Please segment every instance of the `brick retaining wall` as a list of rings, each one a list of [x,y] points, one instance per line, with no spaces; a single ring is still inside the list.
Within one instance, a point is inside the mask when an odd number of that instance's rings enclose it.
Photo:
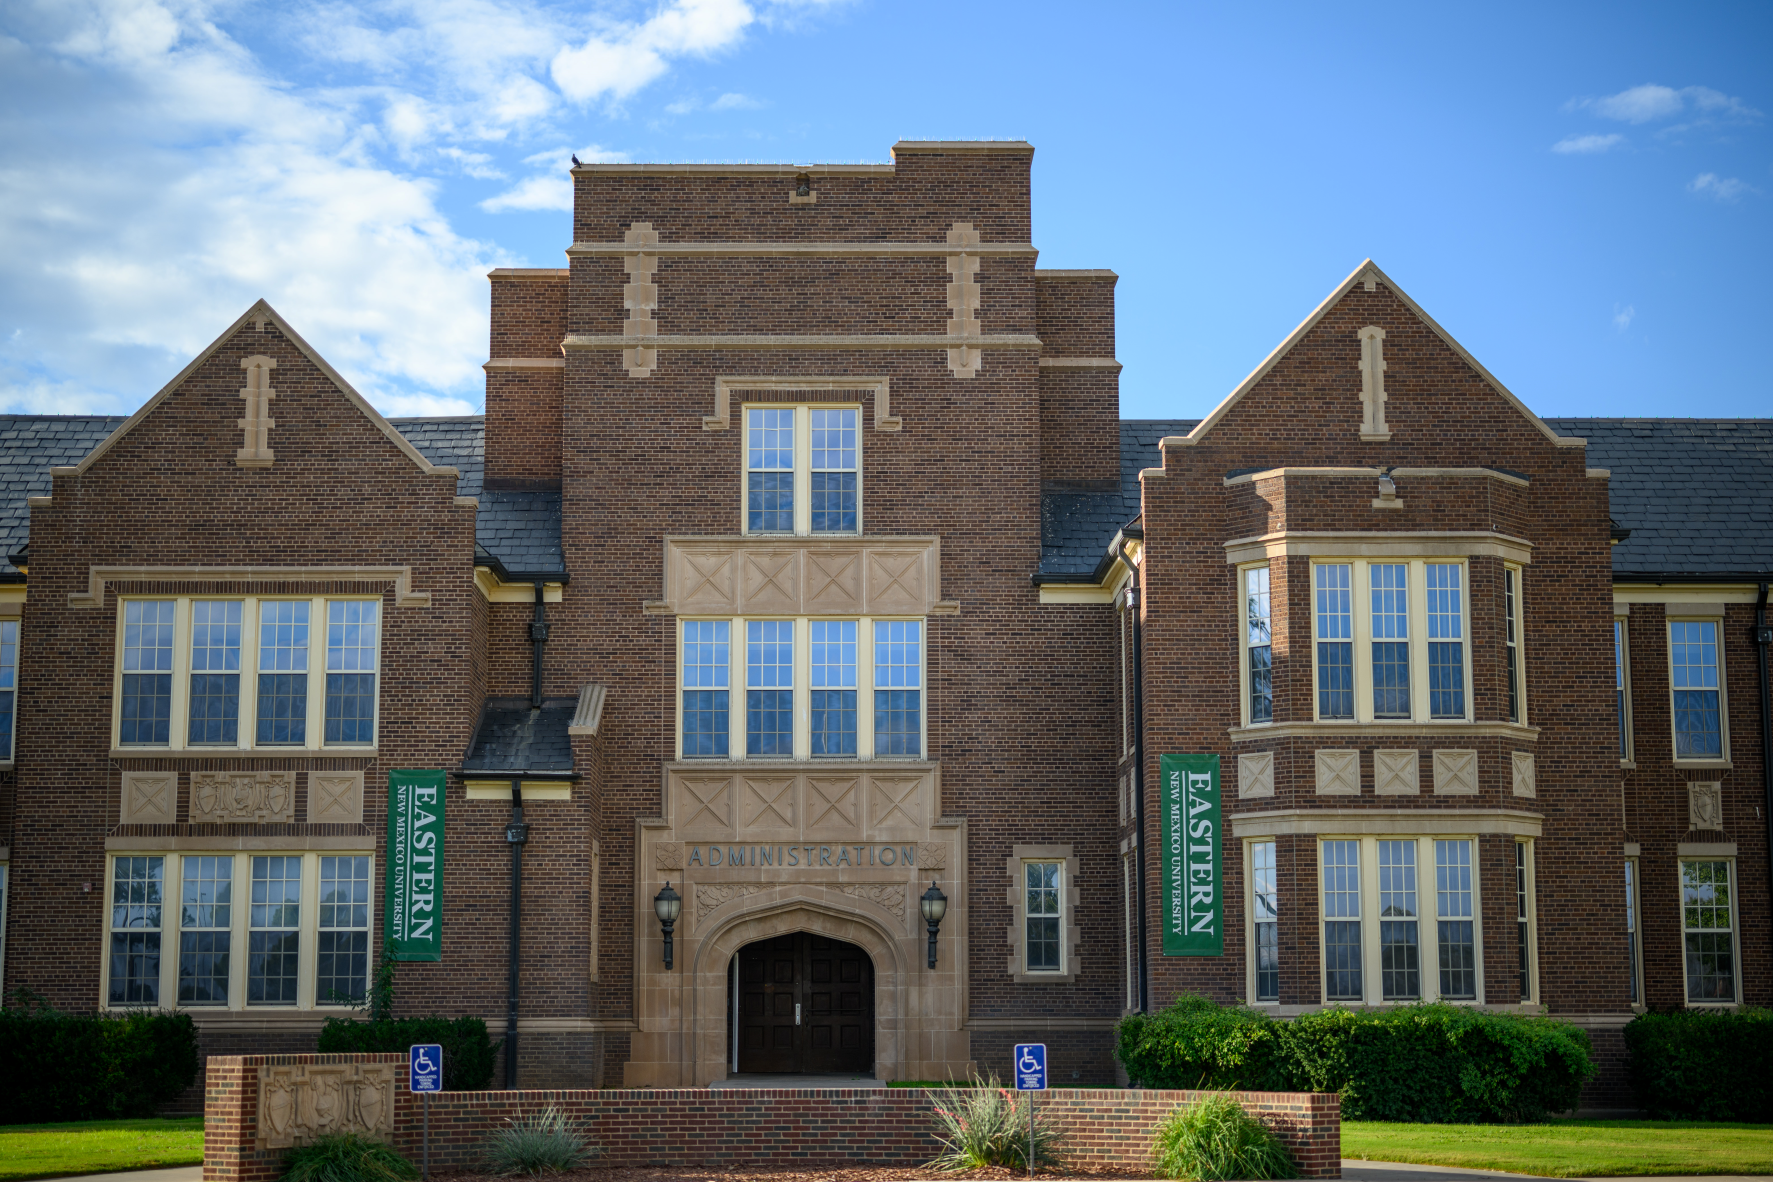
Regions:
[[[430,1163],[434,1172],[473,1169],[488,1135],[508,1118],[554,1105],[583,1124],[603,1152],[598,1164],[621,1166],[684,1165],[761,1167],[857,1164],[919,1165],[936,1153],[931,1112],[936,1095],[924,1089],[628,1089],[600,1090],[452,1092],[431,1098]],[[404,1076],[405,1055],[286,1055],[282,1056],[210,1056],[207,1068],[204,1182],[268,1182],[281,1174],[285,1149],[260,1149],[256,1130],[259,1066],[358,1064],[397,1064]],[[1056,1089],[1037,1098],[1065,1131],[1067,1161],[1079,1166],[1145,1166],[1153,1125],[1171,1110],[1207,1092]],[[1340,1178],[1340,1099],[1331,1093],[1232,1093],[1245,1108],[1271,1122],[1306,1177]],[[421,1148],[420,1098],[405,1091],[402,1077],[394,1110],[395,1147],[416,1162]]]

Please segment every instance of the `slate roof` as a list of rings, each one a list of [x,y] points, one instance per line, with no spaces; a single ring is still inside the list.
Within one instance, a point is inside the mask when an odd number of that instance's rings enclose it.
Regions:
[[[1587,466],[1610,470],[1610,517],[1631,535],[1613,547],[1614,578],[1645,576],[1710,577],[1773,574],[1773,419],[1681,419],[1546,418],[1546,422],[1559,433],[1586,437]]]
[[[501,578],[510,580],[538,574],[559,582],[566,576],[561,547],[561,495],[559,491],[493,490],[484,489],[484,415],[447,418],[406,418],[389,420],[431,463],[460,468],[457,495],[477,498],[476,564],[492,566]]]
[[[569,728],[578,705],[576,697],[544,698],[541,710],[532,710],[528,697],[491,697],[484,702],[481,716],[462,765],[463,772],[489,772],[515,776],[527,773],[568,773],[575,770]]]
[[[1036,578],[1041,582],[1092,582],[1099,578],[1098,569],[1116,532],[1141,514],[1139,474],[1143,469],[1162,465],[1159,441],[1166,436],[1187,434],[1199,420],[1122,420],[1121,425],[1121,482],[1118,490],[1047,489],[1042,493],[1042,555]]]
[[[457,467],[461,472],[456,495],[479,498],[483,489],[484,457],[484,415],[431,418],[397,418],[388,420],[426,459],[436,465]]]
[[[127,416],[0,415],[0,581],[18,581],[24,577],[10,561],[10,556],[23,550],[28,542],[29,515],[26,497],[50,494],[52,487],[50,468],[76,464],[119,425]]]

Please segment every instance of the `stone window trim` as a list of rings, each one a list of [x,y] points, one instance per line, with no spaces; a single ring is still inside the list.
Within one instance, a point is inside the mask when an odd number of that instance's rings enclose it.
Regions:
[[[820,395],[835,397],[834,406],[861,402],[867,395],[872,397],[873,428],[877,431],[894,432],[902,430],[903,420],[890,414],[890,378],[883,376],[809,378],[805,377],[768,377],[720,376],[715,379],[712,413],[702,419],[703,431],[730,430],[733,393],[758,392],[776,392],[799,396],[808,394],[815,403]]]
[[[1741,919],[1737,898],[1740,887],[1735,843],[1681,843],[1677,846],[1676,871],[1676,902],[1679,912],[1684,961],[1687,937],[1708,929],[1688,928],[1685,901],[1685,867],[1691,863],[1721,864],[1727,867],[1730,890],[1728,903],[1729,941],[1734,993],[1731,998],[1697,999],[1690,996],[1690,982],[1684,964],[1681,973],[1684,1006],[1693,1009],[1731,1008],[1742,1004],[1743,994],[1740,929]]]
[[[1078,860],[1070,844],[1038,845],[1014,845],[1011,854],[1005,861],[1008,901],[1013,916],[1007,935],[1012,950],[1006,966],[1009,977],[1020,984],[1071,984],[1077,980],[1082,962],[1078,950],[1082,938],[1076,920],[1079,905]],[[1026,916],[1025,863],[1042,861],[1061,863],[1061,968],[1058,972],[1026,970]]]
[[[374,675],[376,696],[369,743],[328,743],[324,742],[329,605],[353,602],[383,604],[378,594],[290,595],[193,594],[182,592],[162,595],[120,594],[116,597],[113,682],[110,739],[112,759],[163,753],[211,758],[226,754],[269,756],[375,756],[382,722],[381,696],[384,685],[382,642],[386,629],[386,614],[378,609],[373,669],[330,670]],[[259,626],[263,605],[281,602],[309,603],[307,678],[307,713],[302,744],[259,744],[256,739],[260,643]],[[235,744],[189,743],[190,701],[192,669],[192,603],[199,602],[239,602],[242,606],[238,678],[237,737]],[[161,744],[121,742],[127,606],[140,602],[172,602],[174,609],[168,743]]]
[[[100,945],[98,1005],[101,1011],[142,1009],[140,1004],[113,1005],[110,1000],[112,968],[111,935],[129,929],[112,926],[115,863],[120,859],[153,858],[162,859],[161,922],[157,929],[143,929],[160,935],[158,1003],[147,1008],[186,1011],[196,1016],[229,1014],[267,1017],[291,1013],[348,1014],[352,1007],[347,1003],[323,1004],[315,998],[319,940],[320,860],[324,857],[360,857],[369,858],[368,927],[366,962],[366,987],[373,974],[377,957],[378,916],[375,905],[381,865],[372,838],[357,837],[336,843],[347,848],[329,849],[334,843],[294,838],[290,847],[242,849],[238,838],[202,843],[170,842],[160,838],[108,839],[101,902],[105,912]],[[178,1003],[181,933],[180,906],[185,858],[232,856],[228,1003],[224,1005],[182,1005]],[[255,856],[295,857],[301,860],[297,966],[298,984],[295,1004],[246,1004],[252,904],[252,861]]]
[[[1328,956],[1324,894],[1324,843],[1357,842],[1359,847],[1359,905],[1362,999],[1354,1001],[1339,999],[1340,1003],[1384,1007],[1445,1000],[1449,1004],[1482,1008],[1486,1006],[1484,907],[1482,897],[1480,863],[1482,848],[1478,833],[1424,832],[1424,826],[1400,826],[1396,833],[1381,826],[1357,833],[1332,833],[1326,825],[1318,836],[1318,867],[1315,885],[1319,950],[1320,1001],[1335,1005],[1328,997]],[[1420,998],[1384,1000],[1381,974],[1378,842],[1383,841],[1411,841],[1416,846],[1416,883]],[[1464,841],[1471,846],[1471,912],[1475,997],[1442,999],[1438,967],[1438,896],[1436,877],[1436,841]]]
[[[1691,604],[1669,605],[1662,634],[1668,694],[1670,752],[1674,767],[1681,768],[1729,770],[1732,766],[1726,657],[1725,604]],[[1716,758],[1684,757],[1678,754],[1677,723],[1675,705],[1674,645],[1671,626],[1677,623],[1709,623],[1714,624],[1720,753]]]

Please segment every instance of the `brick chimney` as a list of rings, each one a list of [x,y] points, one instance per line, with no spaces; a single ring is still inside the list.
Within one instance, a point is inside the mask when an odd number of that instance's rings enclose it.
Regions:
[[[1120,486],[1118,375],[1121,367],[1115,357],[1114,289],[1118,276],[1111,270],[1036,270],[1036,331],[1041,340],[1040,381],[1041,475],[1044,487],[1110,490]]]
[[[561,428],[564,361],[560,346],[566,334],[568,270],[500,268],[491,272],[490,358],[486,366],[485,485],[488,489],[559,488],[561,481]]]

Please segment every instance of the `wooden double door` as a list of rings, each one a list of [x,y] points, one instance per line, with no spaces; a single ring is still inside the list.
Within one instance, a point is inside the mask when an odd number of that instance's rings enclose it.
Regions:
[[[869,1072],[873,1067],[873,1015],[874,969],[870,958],[859,946],[804,931],[744,946],[738,956],[738,1071],[745,1072],[834,1073]]]

